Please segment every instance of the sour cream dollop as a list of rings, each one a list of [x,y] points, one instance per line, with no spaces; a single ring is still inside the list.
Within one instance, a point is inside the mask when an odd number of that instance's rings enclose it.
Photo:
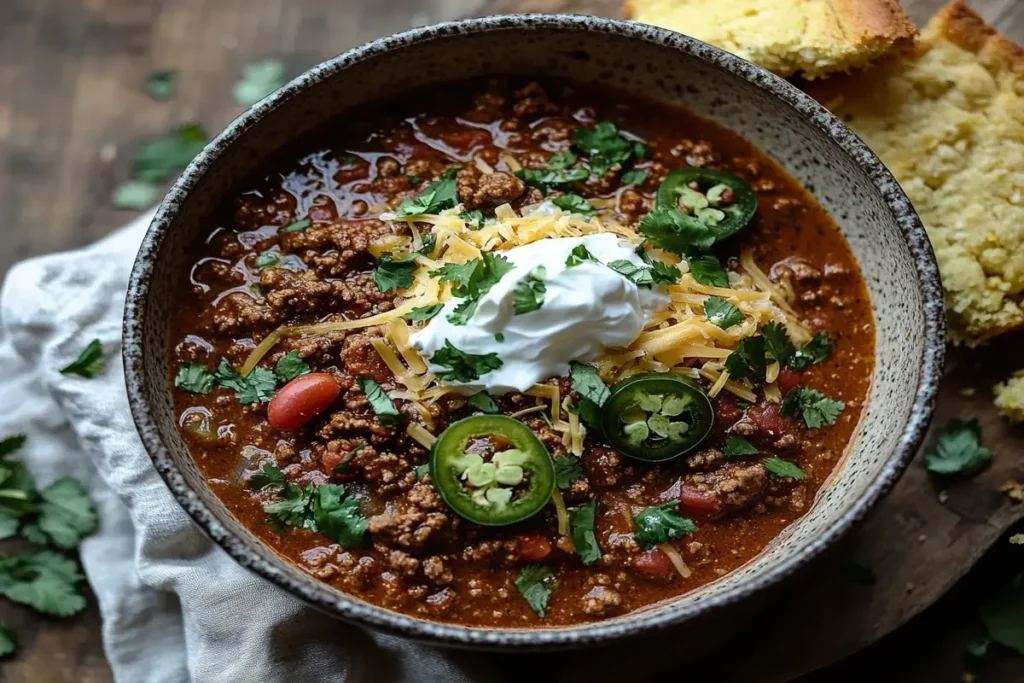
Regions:
[[[448,342],[461,352],[480,355],[496,353],[503,365],[471,382],[444,382],[467,394],[485,390],[493,394],[526,390],[540,381],[569,374],[569,361],[596,362],[607,347],[626,347],[638,337],[648,321],[671,301],[663,287],[641,288],[605,264],[622,259],[643,267],[645,262],[634,252],[636,246],[608,232],[584,237],[545,239],[501,253],[515,266],[481,298],[474,316],[464,325],[453,325],[447,318],[464,299],[452,298],[424,328],[411,336],[411,344],[425,357],[432,372],[443,373],[447,368],[429,361]],[[515,287],[539,267],[544,267],[546,290],[541,308],[517,316],[514,311]],[[600,263],[588,261],[570,268],[565,264],[573,249],[582,244]]]

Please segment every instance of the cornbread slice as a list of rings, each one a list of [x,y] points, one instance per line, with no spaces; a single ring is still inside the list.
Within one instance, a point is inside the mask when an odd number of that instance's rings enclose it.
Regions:
[[[953,1],[925,27],[916,58],[893,61],[863,73],[815,84],[811,92],[849,124],[892,170],[920,214],[935,249],[946,294],[951,336],[954,342],[975,346],[998,334],[1024,324],[1024,49],[997,33],[960,0]]]
[[[1016,372],[1004,382],[996,385],[994,389],[996,397],[994,402],[1000,413],[1011,420],[1020,422],[1024,421],[1024,370]]]
[[[893,50],[910,46],[918,30],[897,0],[626,0],[625,11],[627,18],[681,32],[720,47],[782,76],[801,74],[807,79],[864,66]]]

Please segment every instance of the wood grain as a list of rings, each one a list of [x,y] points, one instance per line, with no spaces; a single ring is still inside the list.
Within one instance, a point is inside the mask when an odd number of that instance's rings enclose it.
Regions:
[[[313,0],[0,0],[0,230],[6,247],[0,251],[0,273],[24,257],[87,244],[135,215],[113,209],[108,200],[116,184],[126,177],[133,149],[142,141],[183,122],[198,121],[214,132],[240,113],[229,92],[244,65],[260,58],[284,58],[292,75],[369,38],[458,16],[533,11],[618,15],[618,0],[362,0],[343,3]],[[792,583],[769,613],[770,629],[757,624],[741,657],[717,655],[707,667],[720,680],[784,681],[836,661],[881,638],[925,609],[957,582],[1024,510],[997,490],[1006,479],[1024,480],[1024,465],[1015,458],[1024,434],[998,418],[991,407],[990,386],[1012,368],[1024,334],[980,354],[953,354],[943,387],[938,424],[953,416],[978,415],[997,455],[995,465],[973,480],[950,484],[945,505],[919,458],[864,527],[811,573]],[[0,620],[16,628],[23,644],[19,657],[0,665],[0,680],[11,683],[110,682],[103,658],[97,610],[71,621],[49,621],[0,601]],[[972,6],[1015,40],[1024,40],[1024,0],[973,0]],[[140,88],[147,72],[170,67],[179,71],[179,95],[169,103],[154,102]],[[850,583],[838,569],[850,554],[872,565],[879,579],[873,587]],[[904,0],[910,14],[921,24],[941,5],[941,0]],[[911,668],[896,681],[937,681]],[[987,681],[1023,680],[1024,672],[1014,668]],[[836,667],[819,680],[849,680]]]

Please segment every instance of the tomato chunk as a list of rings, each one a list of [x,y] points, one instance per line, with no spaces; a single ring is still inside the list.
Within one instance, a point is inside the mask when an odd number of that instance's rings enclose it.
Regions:
[[[658,548],[652,548],[633,557],[632,563],[634,571],[644,578],[655,581],[669,581],[677,574],[671,561],[665,553]]]
[[[776,382],[780,392],[784,395],[800,384],[800,375],[792,370],[783,367],[780,371]]]
[[[683,485],[680,489],[680,509],[696,517],[714,517],[720,510],[719,501],[713,493],[701,491],[691,486]]]
[[[530,533],[519,536],[518,551],[520,560],[527,562],[537,562],[545,559],[552,553],[552,544],[546,537],[539,533]]]
[[[329,408],[340,394],[340,386],[333,375],[326,373],[310,373],[289,381],[274,397],[269,404],[267,412],[269,422],[274,428],[285,431],[297,429]]]
[[[441,133],[440,138],[449,146],[461,151],[465,151],[491,142],[492,138],[491,134],[487,130],[470,128],[465,128]]]

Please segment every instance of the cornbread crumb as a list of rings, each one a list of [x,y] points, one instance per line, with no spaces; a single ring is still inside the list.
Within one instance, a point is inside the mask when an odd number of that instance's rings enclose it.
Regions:
[[[890,62],[853,77],[833,79],[814,90],[815,96],[845,119],[892,170],[919,212],[935,249],[946,294],[952,341],[973,346],[1024,323],[1024,49],[997,33],[960,0],[945,7],[925,28],[915,58]]]
[[[1024,370],[1016,372],[1003,383],[998,384],[994,387],[995,399],[995,404],[1001,414],[1014,421],[1024,421]]]
[[[912,21],[896,0],[626,0],[625,13],[628,18],[678,31],[723,48],[782,76],[801,74],[808,79],[865,66],[893,50],[910,46],[917,31]]]

